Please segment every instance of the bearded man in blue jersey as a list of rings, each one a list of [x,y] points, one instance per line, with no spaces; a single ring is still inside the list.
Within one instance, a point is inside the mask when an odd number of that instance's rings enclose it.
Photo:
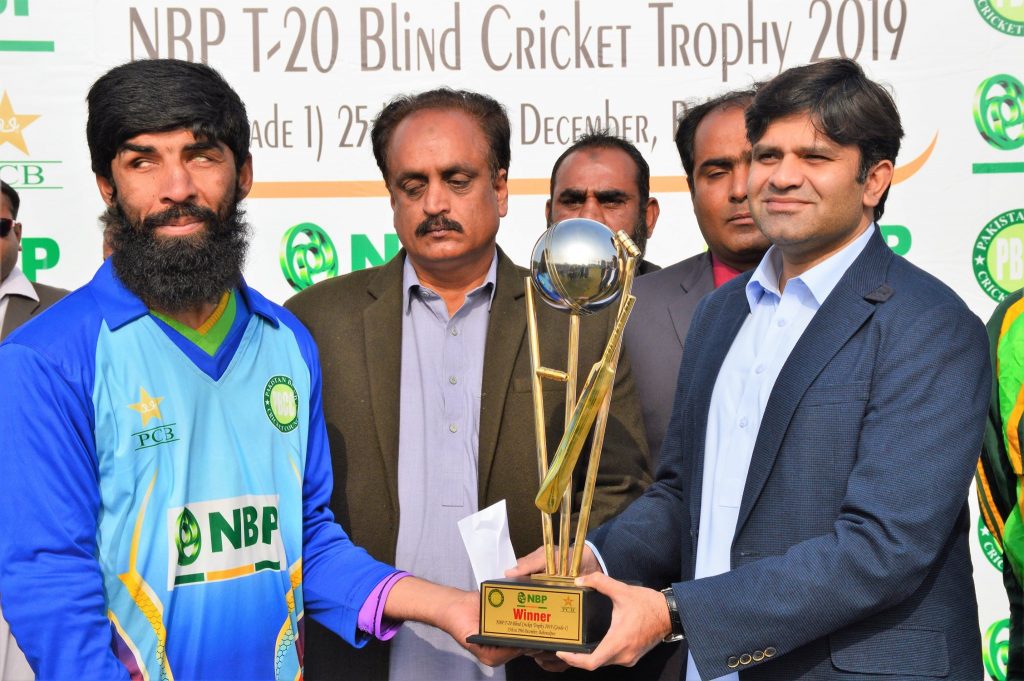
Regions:
[[[0,348],[0,373],[5,379],[5,427],[0,436],[0,590],[12,630],[39,677],[90,679],[146,678],[293,679],[302,675],[304,615],[308,613],[355,646],[392,635],[399,620],[414,619],[440,627],[460,641],[477,628],[477,595],[425,582],[377,561],[351,543],[328,509],[332,478],[321,404],[320,369],[316,346],[296,318],[246,285],[241,274],[249,232],[238,205],[253,185],[248,124],[243,103],[221,76],[207,66],[169,59],[122,64],[101,77],[89,91],[87,133],[93,168],[107,210],[101,218],[112,253],[91,282],[10,336]],[[508,652],[473,647],[480,659],[492,664],[504,662]]]

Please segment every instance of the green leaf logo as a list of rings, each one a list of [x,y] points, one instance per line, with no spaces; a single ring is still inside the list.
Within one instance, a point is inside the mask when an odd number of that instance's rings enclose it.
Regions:
[[[194,514],[186,506],[177,518],[178,530],[175,540],[178,553],[178,565],[185,566],[189,565],[196,561],[199,556],[202,544],[200,526]]]

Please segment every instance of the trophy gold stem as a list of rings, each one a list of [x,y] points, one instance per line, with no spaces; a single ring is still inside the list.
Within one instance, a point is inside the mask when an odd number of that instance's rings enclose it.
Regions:
[[[589,526],[590,514],[593,502],[611,401],[612,392],[610,389],[604,396],[595,421],[590,455],[581,504],[569,576],[579,577],[585,541]],[[620,335],[627,321],[635,300],[635,296],[629,295],[623,301],[623,305],[619,311],[615,326],[617,332],[613,332],[613,336]],[[614,376],[621,351],[621,342],[616,345],[611,358],[611,372]]]
[[[578,364],[578,355],[580,328],[580,315],[573,311],[569,317],[569,332],[567,366],[565,423],[569,423],[576,408],[577,396]],[[559,557],[558,566],[560,575],[565,576],[569,575],[569,537],[571,536],[572,484],[571,479],[563,492],[560,515],[559,546]]]
[[[527,276],[524,283],[526,295],[528,330],[531,366],[531,383],[533,399],[535,440],[538,458],[538,469],[541,482],[547,474],[548,464],[542,382],[543,368],[540,361],[539,338],[532,280]],[[553,523],[551,514],[542,511],[541,525],[545,558],[546,573],[550,575],[556,574],[553,531]]]
[[[585,482],[573,552],[570,576],[577,577],[580,572],[586,535],[589,527],[590,513],[596,486],[596,482],[611,401],[611,390],[605,396],[596,419],[589,463]],[[631,293],[637,262],[641,254],[638,247],[621,231],[616,234],[616,239],[626,254],[621,301],[613,335],[618,335],[624,328],[636,298]],[[621,350],[621,342],[616,348],[611,359],[612,372],[616,372]]]

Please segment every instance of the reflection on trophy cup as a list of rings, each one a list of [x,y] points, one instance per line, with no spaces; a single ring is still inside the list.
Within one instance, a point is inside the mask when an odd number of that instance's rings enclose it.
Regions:
[[[569,219],[548,228],[535,245],[526,291],[534,410],[534,422],[540,486],[535,503],[540,510],[547,570],[529,580],[489,580],[481,584],[481,634],[469,637],[470,642],[554,650],[592,652],[610,624],[611,602],[601,593],[573,584],[579,573],[597,477],[623,330],[635,300],[630,291],[640,252],[624,232],[612,233],[605,225],[588,219]],[[601,359],[593,366],[577,399],[576,390],[580,317],[620,301],[616,320]],[[565,371],[541,366],[534,292],[548,305],[567,313],[570,333]],[[548,459],[542,380],[563,382],[566,390],[566,428],[553,458]],[[589,435],[591,446],[571,560],[570,547],[573,472]],[[556,557],[552,515],[560,510],[558,553]]]

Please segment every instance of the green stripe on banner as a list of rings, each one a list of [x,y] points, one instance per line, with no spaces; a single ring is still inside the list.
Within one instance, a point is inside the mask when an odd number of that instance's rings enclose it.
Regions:
[[[987,174],[1010,173],[1020,173],[1024,172],[1024,163],[1020,162],[1008,162],[1004,163],[975,163],[972,168],[974,174]]]
[[[55,52],[54,41],[26,41],[0,40],[0,51],[5,52]]]
[[[259,561],[254,564],[254,569],[256,572],[267,569],[278,571],[276,570],[280,570],[280,563],[276,561]]]
[[[205,576],[202,572],[197,574],[175,576],[175,585],[198,583],[205,581]]]

